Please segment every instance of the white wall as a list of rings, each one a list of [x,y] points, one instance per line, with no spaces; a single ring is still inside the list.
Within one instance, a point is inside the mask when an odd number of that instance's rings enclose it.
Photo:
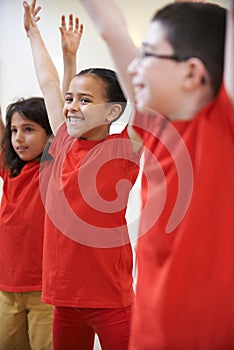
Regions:
[[[23,9],[22,0],[0,0],[0,99],[0,103],[4,112],[7,105],[17,98],[22,96],[27,97],[34,95],[41,95],[35,76],[29,44],[23,26]],[[79,53],[79,59],[78,70],[92,66],[100,66],[113,68],[112,62],[105,45],[96,32],[94,27],[78,0],[41,0],[37,2],[42,6],[41,15],[41,19],[39,25],[41,29],[43,37],[50,52],[53,57],[58,68],[60,67],[61,61],[60,36],[59,27],[61,13],[66,15],[72,13],[79,17],[81,21],[85,26],[85,30]],[[156,9],[168,3],[172,2],[172,0],[115,0],[125,13],[130,31],[135,42],[140,45],[146,31],[148,23]],[[228,0],[220,0],[215,2],[225,5]]]
[[[22,0],[1,0],[0,4],[0,101],[4,113],[7,105],[14,99],[22,96],[27,97],[34,95],[41,95],[35,76],[29,44],[23,26],[23,9]],[[59,27],[61,14],[67,14],[72,13],[79,17],[85,26],[85,31],[80,49],[78,70],[92,66],[101,66],[111,68],[113,67],[111,60],[105,45],[99,37],[87,15],[78,0],[42,0],[38,3],[42,6],[40,26],[46,44],[58,68],[61,61],[60,36]],[[152,14],[157,4],[169,2],[167,1],[161,1],[147,0],[147,7],[143,1],[125,0],[117,0],[129,20],[129,26],[136,41],[140,42]]]

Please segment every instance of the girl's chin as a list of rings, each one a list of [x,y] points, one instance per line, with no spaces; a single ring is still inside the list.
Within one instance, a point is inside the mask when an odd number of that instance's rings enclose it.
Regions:
[[[80,130],[74,129],[76,128],[72,128],[68,126],[67,127],[67,131],[69,135],[69,136],[74,137],[81,137],[82,134],[81,134]]]

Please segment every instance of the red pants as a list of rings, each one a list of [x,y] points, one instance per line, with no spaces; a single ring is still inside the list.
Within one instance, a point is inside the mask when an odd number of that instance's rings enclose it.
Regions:
[[[103,350],[127,350],[129,341],[130,329],[130,319],[132,306],[131,305],[124,308],[112,309],[75,308],[67,307],[55,307],[53,327],[53,336],[54,350],[93,350],[94,338],[95,333],[98,335],[101,346]]]

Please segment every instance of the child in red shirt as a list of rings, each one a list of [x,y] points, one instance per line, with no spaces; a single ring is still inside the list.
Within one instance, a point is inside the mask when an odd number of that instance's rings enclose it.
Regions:
[[[49,138],[52,132],[49,123],[43,98],[36,97],[21,99],[9,105],[6,114],[6,128],[1,119],[2,145],[0,175],[3,180],[3,188],[0,215],[0,322],[0,349],[52,349],[52,330],[53,308],[41,301],[42,279],[42,256],[44,232],[44,222],[45,212],[39,188],[39,175],[40,171],[47,177],[51,160],[45,160],[40,166],[40,159]]]
[[[142,137],[145,147],[145,165],[142,186],[142,197],[143,203],[139,238],[137,250],[138,272],[136,299],[130,344],[130,349],[139,350],[151,349],[164,350],[221,350],[234,348],[234,271],[233,267],[234,225],[233,207],[234,185],[233,181],[234,165],[234,67],[233,63],[234,43],[234,0],[229,0],[229,10],[210,3],[181,2],[170,4],[157,12],[153,18],[137,58],[128,66],[136,54],[136,49],[127,31],[123,16],[113,1],[81,0],[107,43],[120,75],[131,100],[137,104],[134,125]]]
[[[30,41],[39,83],[46,101],[50,121],[55,137],[50,150],[54,162],[45,202],[47,214],[45,224],[45,240],[43,260],[43,301],[55,305],[53,332],[54,349],[93,349],[93,337],[96,332],[103,349],[123,350],[128,348],[131,309],[134,298],[132,282],[132,253],[125,216],[129,192],[137,177],[139,157],[135,152],[136,145],[131,145],[126,127],[121,134],[108,135],[111,123],[119,118],[124,111],[126,100],[121,90],[114,71],[103,68],[92,68],[82,71],[71,80],[64,102],[60,89],[57,73],[43,42],[35,22],[32,18],[29,5],[24,1],[25,15],[25,28]]]
[[[3,189],[0,213],[0,322],[0,349],[13,349],[17,350],[36,349],[52,349],[52,326],[54,307],[41,301],[42,279],[42,261],[44,237],[44,227],[45,211],[43,199],[45,194],[52,166],[52,159],[48,152],[49,145],[48,140],[52,133],[50,126],[44,101],[42,97],[32,97],[25,99],[21,99],[9,105],[6,114],[6,127],[0,117],[1,160],[0,175],[3,180]],[[73,60],[73,55],[70,55],[70,44],[77,50],[83,29],[76,17],[74,31],[73,27],[73,16],[69,18],[69,30],[61,27],[64,64],[64,72],[63,89],[66,89],[67,82],[73,73],[70,65]],[[32,10],[37,19],[40,6]]]

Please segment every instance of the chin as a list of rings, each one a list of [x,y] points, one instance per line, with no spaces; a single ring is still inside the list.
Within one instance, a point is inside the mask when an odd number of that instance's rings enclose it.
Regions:
[[[137,110],[142,113],[159,113],[154,103],[150,103],[150,101],[140,101],[142,102],[138,102],[136,106]]]
[[[81,132],[80,132],[77,130],[75,130],[71,128],[67,127],[67,131],[69,135],[69,136],[77,138],[81,136]]]

